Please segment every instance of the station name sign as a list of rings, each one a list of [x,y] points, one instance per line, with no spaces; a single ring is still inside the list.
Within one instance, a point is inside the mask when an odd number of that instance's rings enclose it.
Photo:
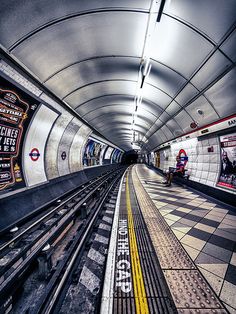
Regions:
[[[230,120],[229,119],[228,124],[231,128],[231,126],[236,126],[236,119],[232,119],[234,120]]]

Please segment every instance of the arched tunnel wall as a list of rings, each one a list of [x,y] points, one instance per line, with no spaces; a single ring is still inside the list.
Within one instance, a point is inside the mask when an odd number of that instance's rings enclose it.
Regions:
[[[1,81],[0,92],[1,107],[0,128],[0,206],[0,232],[5,228],[15,223],[20,219],[29,215],[38,210],[45,204],[57,198],[81,184],[116,166],[117,160],[111,158],[103,162],[102,155],[97,162],[101,166],[93,167],[83,167],[83,156],[89,136],[92,134],[92,130],[58,103],[39,89],[1,59],[0,64],[0,77]],[[104,144],[103,154],[109,146]]]
[[[96,161],[103,167],[84,167],[84,153],[87,148],[88,140],[93,133],[91,128],[85,124],[44,92],[34,85],[1,59],[0,64],[1,90],[1,100],[6,96],[5,100],[9,101],[9,95],[5,95],[5,90],[11,90],[16,94],[23,110],[27,110],[25,117],[21,119],[13,116],[13,120],[1,119],[0,123],[1,129],[1,153],[0,164],[1,168],[0,195],[1,220],[0,225],[0,231],[6,227],[14,223],[19,219],[30,214],[51,200],[56,198],[97,175],[111,167],[116,167],[115,163],[121,160],[122,154],[118,150],[111,147],[107,144],[102,147],[103,159],[97,157]],[[201,139],[193,138],[176,143],[172,142],[169,146],[156,151],[159,156],[159,162],[154,161],[156,167],[164,171],[175,165],[175,157],[181,149],[185,150],[188,157],[187,169],[189,174],[189,180],[217,190],[222,190],[226,187],[219,183],[221,160],[221,149],[219,135],[213,134]],[[235,189],[228,189],[227,193],[235,196]],[[10,133],[6,136],[6,129]],[[7,173],[11,174],[7,178]]]

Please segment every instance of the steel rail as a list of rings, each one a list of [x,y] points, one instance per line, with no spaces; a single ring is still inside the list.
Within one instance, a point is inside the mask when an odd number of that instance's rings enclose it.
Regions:
[[[0,284],[0,295],[3,294],[7,290],[8,290],[15,278],[21,274],[26,268],[33,258],[35,258],[42,248],[49,242],[54,239],[66,223],[70,221],[75,213],[81,206],[85,202],[94,194],[95,190],[92,190],[78,203],[74,205],[73,209],[66,213],[57,221],[52,224],[49,229],[45,231],[43,235],[40,235],[41,239],[38,239],[32,242],[30,246],[28,246],[24,253],[28,251],[34,247],[36,243],[41,240],[40,244],[36,247],[27,255],[25,259],[23,259],[18,267]],[[108,179],[116,174],[116,172],[112,172],[105,176],[100,179],[104,179],[100,184],[95,187],[98,189],[103,186]],[[24,256],[22,251],[10,264],[15,263],[20,260]],[[50,233],[50,232],[54,227],[57,228]],[[62,220],[65,216],[65,218],[62,222]],[[42,240],[43,236],[45,238]],[[116,171],[119,172],[119,170]],[[9,266],[8,269],[9,271]]]
[[[91,186],[98,181],[106,177],[109,177],[109,172],[107,175],[107,173],[102,177],[98,178],[94,181],[88,185],[83,188],[83,189],[78,191],[73,194],[68,198],[63,201],[57,206],[40,218],[24,230],[9,241],[4,244],[5,245],[0,246],[0,255],[1,253],[1,252],[12,244],[19,239],[29,231],[33,228],[39,224],[45,219],[47,218],[59,209],[65,205],[66,205],[66,203],[70,201],[75,197],[82,193]]]
[[[86,230],[82,236],[83,237],[78,240],[79,242],[77,247],[76,245],[76,251],[72,252],[72,256],[69,256],[69,262],[67,261],[65,262],[66,268],[60,280],[60,281],[54,289],[55,290],[50,298],[51,299],[48,299],[48,295],[51,291],[53,288],[52,286],[51,289],[47,295],[47,296],[44,296],[44,302],[40,302],[40,308],[36,309],[36,311],[33,311],[33,314],[37,314],[41,313],[48,314],[52,313],[54,309],[64,287],[73,268],[75,262],[82,250],[92,229],[101,209],[103,208],[104,204],[106,201],[109,194],[115,186],[120,179],[120,176],[119,178],[115,178],[111,185],[109,187],[102,199],[91,219],[88,225]]]

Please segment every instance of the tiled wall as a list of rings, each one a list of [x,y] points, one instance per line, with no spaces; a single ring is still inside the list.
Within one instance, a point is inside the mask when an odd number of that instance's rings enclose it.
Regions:
[[[217,182],[219,174],[221,160],[220,159],[220,148],[219,141],[218,137],[212,137],[198,142],[196,148],[196,157],[195,162],[190,163],[192,170],[191,176],[191,180],[195,181],[211,186],[215,186]],[[208,152],[208,147],[213,147],[213,152]]]
[[[190,176],[189,179],[203,184],[221,189],[223,189],[217,186],[216,185],[218,181],[221,161],[220,156],[220,145],[218,136],[213,135],[201,140],[196,139],[191,139],[181,142],[173,144],[168,148],[164,149],[160,151],[160,169],[164,171],[168,170],[170,167],[174,167],[176,163],[175,159],[180,149],[184,149],[186,152],[188,157],[188,161],[186,167]],[[236,194],[236,192],[230,189],[226,190],[231,193]],[[212,152],[208,152],[208,148],[212,147]]]

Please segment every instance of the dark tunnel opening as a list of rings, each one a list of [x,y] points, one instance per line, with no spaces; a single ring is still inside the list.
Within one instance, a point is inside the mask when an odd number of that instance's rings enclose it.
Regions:
[[[135,150],[131,150],[129,151],[124,153],[124,155],[123,155],[121,163],[127,165],[133,164],[137,163],[138,159],[138,154]]]

